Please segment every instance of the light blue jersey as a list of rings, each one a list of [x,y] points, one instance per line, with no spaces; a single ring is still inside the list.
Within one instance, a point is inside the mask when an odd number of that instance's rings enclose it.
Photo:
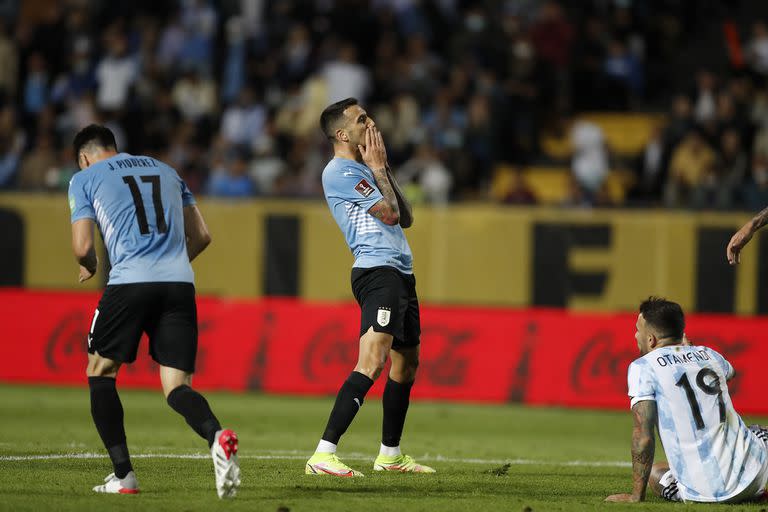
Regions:
[[[107,249],[111,265],[108,285],[150,282],[194,282],[194,275],[187,255],[183,207],[195,204],[194,197],[173,168],[152,158],[121,153],[96,163],[74,175],[69,185],[69,198],[72,222],[82,219],[94,219],[99,227]]]
[[[683,500],[701,502],[721,502],[735,496],[752,484],[768,462],[768,451],[764,442],[748,429],[733,407],[726,380],[734,375],[733,366],[716,351],[702,346],[670,346],[656,349],[631,363],[628,372],[629,395],[633,406],[640,401],[656,400],[658,414],[659,433],[672,472]]]
[[[354,267],[365,268],[380,266],[391,266],[404,273],[410,274],[413,270],[413,259],[411,251],[402,228],[398,225],[390,226],[368,213],[369,209],[383,197],[376,184],[373,173],[368,167],[353,160],[342,158],[333,158],[324,169],[322,176],[322,183],[327,202],[333,216],[342,231],[355,258]]]

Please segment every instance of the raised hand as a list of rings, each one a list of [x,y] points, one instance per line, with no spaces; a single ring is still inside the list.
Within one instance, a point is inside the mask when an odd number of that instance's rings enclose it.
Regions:
[[[727,259],[730,264],[733,265],[740,263],[740,252],[745,245],[750,241],[753,235],[752,224],[751,222],[746,224],[735,233],[728,244],[726,251]]]
[[[366,143],[364,147],[358,144],[358,148],[365,164],[372,170],[384,169],[387,164],[387,158],[386,151],[381,134],[375,126],[369,126],[366,130],[365,139]]]

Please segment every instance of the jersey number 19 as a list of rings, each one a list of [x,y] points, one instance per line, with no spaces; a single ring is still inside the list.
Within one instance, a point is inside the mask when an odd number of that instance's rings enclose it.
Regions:
[[[722,391],[718,375],[712,370],[708,368],[703,368],[698,373],[696,377],[696,383],[698,388],[702,390],[705,394],[717,396],[718,402],[720,423],[725,422],[726,418],[725,404],[722,395]],[[676,383],[676,385],[684,389],[693,415],[697,430],[703,429],[705,425],[703,419],[700,407],[693,388],[689,380],[688,375],[684,373]],[[707,383],[704,378],[711,378],[711,382]]]

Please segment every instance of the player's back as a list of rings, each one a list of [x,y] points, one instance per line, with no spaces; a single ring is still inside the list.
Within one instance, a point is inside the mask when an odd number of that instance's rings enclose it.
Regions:
[[[194,203],[194,199],[182,180],[172,168],[153,158],[120,153],[92,165],[74,176],[70,184],[70,202],[73,222],[82,218],[94,218],[101,232],[108,252],[111,265],[109,284],[123,284],[141,282],[194,282],[194,277],[186,250],[183,207]]]
[[[722,501],[737,494],[749,485],[765,463],[766,453],[762,443],[747,427],[734,409],[726,381],[734,375],[733,367],[717,351],[701,346],[669,346],[654,350],[633,362],[629,370],[630,394],[633,398],[633,405],[642,399],[656,400],[659,420],[659,433],[670,465],[684,499],[698,501]]]

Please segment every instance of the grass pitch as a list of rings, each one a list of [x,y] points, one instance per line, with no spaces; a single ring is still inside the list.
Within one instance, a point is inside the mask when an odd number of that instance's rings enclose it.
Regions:
[[[629,412],[586,411],[491,405],[468,405],[416,402],[411,405],[403,442],[404,451],[439,470],[436,475],[383,474],[372,472],[372,463],[378,449],[381,424],[380,401],[368,400],[340,445],[339,455],[353,467],[367,474],[365,478],[349,479],[304,476],[304,463],[318,441],[332,404],[332,399],[263,396],[256,394],[206,393],[207,398],[223,424],[239,432],[243,484],[236,499],[223,502],[216,497],[212,467],[205,444],[165,402],[160,392],[121,390],[129,445],[142,493],[136,496],[97,495],[90,490],[112,471],[90,417],[87,389],[0,385],[0,510],[61,510],[65,511],[144,510],[184,511],[248,510],[253,511],[485,511],[702,510],[715,508],[729,510],[764,510],[766,505],[717,506],[670,504],[651,496],[647,504],[629,505],[602,503],[607,494],[631,491],[629,456],[631,421]],[[768,423],[766,417],[748,419]],[[664,456],[657,444],[657,459]]]

